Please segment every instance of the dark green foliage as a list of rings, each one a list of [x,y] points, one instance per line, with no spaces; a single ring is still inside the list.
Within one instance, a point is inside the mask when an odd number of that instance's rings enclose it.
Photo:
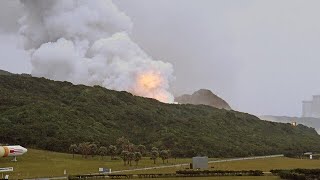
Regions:
[[[5,71],[0,69],[0,75],[12,75],[12,73]]]
[[[320,169],[296,169],[288,170],[277,169],[269,171],[275,175],[280,176],[281,179],[300,180],[304,180],[309,179],[311,180],[316,179],[320,179]]]
[[[135,156],[134,152],[129,152],[127,158],[128,156],[128,163],[131,167],[132,164],[132,161],[135,160]]]
[[[81,143],[78,145],[78,149],[80,153],[81,153],[83,157],[88,158],[86,157],[90,154],[91,150],[90,143],[88,142],[83,142],[85,143]]]
[[[159,156],[159,152],[158,152],[157,148],[152,148],[151,155],[150,153],[151,158],[154,162],[154,164],[156,164],[156,160]]]
[[[129,153],[131,152],[127,151],[122,151],[120,155],[120,157],[123,161],[125,166],[126,164],[127,160],[129,163],[128,159],[129,161]]]
[[[108,153],[111,157],[111,160],[113,160],[115,155],[117,154],[117,147],[113,145],[110,145],[108,149]]]
[[[138,152],[139,152],[143,155],[145,155],[146,151],[146,147],[145,146],[140,144],[140,145],[137,146],[137,148]]]
[[[72,144],[73,145],[70,145],[69,150],[73,155],[73,159],[74,157],[74,155],[77,151],[78,153],[78,146],[76,144]]]
[[[98,146],[95,144],[93,143],[89,145],[90,149],[90,153],[93,158],[95,154],[96,155],[98,150]]]
[[[141,152],[135,152],[134,155],[134,159],[136,163],[137,166],[138,164],[138,162],[142,159],[142,155]]]
[[[167,161],[169,158],[169,151],[165,150],[161,150],[163,151],[160,151],[159,155],[163,162],[164,163],[166,159]]]
[[[100,147],[98,153],[99,151],[99,154],[102,158],[103,160],[103,157],[107,155],[108,153],[108,148],[107,148],[103,146]]]
[[[179,175],[196,176],[263,176],[263,172],[260,170],[244,170],[240,171],[222,170],[196,170],[198,171],[190,170],[180,170],[175,172],[177,173],[175,174]]]
[[[116,142],[119,150],[122,150],[129,151],[130,147],[129,149],[130,143],[130,141],[124,137],[121,137],[117,139]]]
[[[202,105],[188,105],[166,104],[151,99],[134,96],[129,93],[109,90],[98,86],[90,87],[82,85],[74,85],[68,82],[57,82],[46,79],[15,75],[9,76],[0,76],[0,139],[3,143],[20,144],[29,147],[58,151],[68,151],[70,144],[78,144],[84,142],[94,142],[98,145],[107,147],[111,144],[116,144],[119,137],[126,137],[118,149],[131,151],[132,146],[126,142],[137,144],[144,144],[148,150],[154,146],[160,149],[170,149],[172,157],[191,157],[197,155],[204,155],[218,157],[234,157],[256,155],[279,154],[286,152],[297,152],[316,151],[320,149],[320,138],[314,129],[299,125],[295,128],[288,124],[263,121],[252,115],[233,111],[222,110]],[[91,153],[86,151],[81,153],[85,156]]]
[[[284,153],[285,158],[286,157],[293,158],[299,158],[301,155],[301,153],[299,154],[292,152],[288,152]]]

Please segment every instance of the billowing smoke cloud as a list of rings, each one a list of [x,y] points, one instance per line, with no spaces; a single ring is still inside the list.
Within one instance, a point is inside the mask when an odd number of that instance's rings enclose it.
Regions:
[[[19,32],[24,38],[24,47],[31,52],[32,76],[44,77],[55,80],[66,80],[77,84],[100,85],[111,89],[128,91],[136,95],[148,97],[157,99],[163,102],[173,102],[173,97],[168,91],[170,81],[173,79],[173,69],[171,64],[156,60],[154,60],[149,56],[135,43],[129,37],[132,27],[132,23],[129,17],[118,10],[111,0],[57,0],[53,1],[49,0],[22,0],[26,12],[25,16],[20,19],[21,26]]]

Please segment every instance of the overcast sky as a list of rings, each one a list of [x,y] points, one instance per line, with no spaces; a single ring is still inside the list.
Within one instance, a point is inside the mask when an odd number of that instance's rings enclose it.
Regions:
[[[301,116],[301,100],[310,99],[313,94],[320,94],[320,25],[319,21],[320,13],[320,0],[302,0],[266,0],[262,1],[252,0],[153,0],[114,0],[115,4],[131,18],[134,24],[131,36],[147,53],[155,58],[172,63],[174,67],[175,80],[171,87],[173,94],[190,93],[201,88],[207,88],[226,100],[234,109],[259,115],[280,115]],[[17,21],[22,8],[14,1],[1,1],[0,12],[0,68],[19,73],[23,72],[30,73],[31,69],[27,53],[16,48],[21,45],[15,34],[18,28]]]

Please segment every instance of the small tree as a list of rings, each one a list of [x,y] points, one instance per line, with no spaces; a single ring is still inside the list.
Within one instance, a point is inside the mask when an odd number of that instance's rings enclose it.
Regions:
[[[142,158],[142,156],[141,152],[135,152],[134,155],[134,159],[136,163],[136,165],[137,167],[139,162]]]
[[[82,157],[88,158],[87,157],[90,152],[90,143],[88,142],[83,142],[85,143],[80,143],[78,147],[79,151],[80,153],[81,151]]]
[[[163,165],[164,163],[164,161],[168,159],[169,159],[169,152],[167,150],[163,150],[160,152],[160,156],[163,161]]]
[[[146,147],[145,146],[140,144],[139,146],[138,144],[137,150],[142,154],[140,155],[144,155],[146,151]]]
[[[120,155],[120,157],[124,162],[124,166],[126,166],[126,163],[128,159],[128,156],[129,152],[127,151],[122,151]]]
[[[151,158],[154,162],[154,164],[156,164],[156,160],[159,156],[159,152],[158,152],[157,148],[152,148],[151,154]]]
[[[128,165],[129,163],[131,167],[132,166],[132,162],[135,158],[135,156],[133,152],[129,152],[128,155]]]
[[[134,144],[133,143],[129,143],[127,147],[127,150],[130,152],[134,152],[136,148]]]
[[[93,143],[89,145],[90,149],[90,153],[93,158],[96,153],[97,155],[98,148],[96,144]]]
[[[152,147],[151,151],[159,151],[157,147]]]
[[[111,160],[113,160],[115,155],[117,154],[117,147],[113,145],[110,145],[108,149],[108,152],[111,157]]]
[[[102,160],[103,158],[103,157],[107,155],[108,151],[108,149],[106,147],[102,146],[99,148],[99,155],[100,153]]]
[[[77,151],[78,153],[78,146],[76,144],[72,144],[71,146],[70,144],[69,151],[72,152],[73,157],[74,159],[74,155]]]
[[[119,148],[121,148],[122,151],[129,151],[129,147],[130,141],[124,137],[119,138],[117,140],[117,144]]]

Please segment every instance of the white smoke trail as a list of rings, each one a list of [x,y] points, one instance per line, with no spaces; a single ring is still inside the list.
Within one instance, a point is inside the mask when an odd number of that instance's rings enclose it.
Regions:
[[[22,0],[27,15],[20,19],[21,27],[19,31],[24,38],[24,48],[33,52],[31,58],[33,76],[44,77],[55,80],[66,80],[77,84],[100,85],[111,89],[128,91],[136,95],[148,97],[157,99],[163,102],[173,102],[173,97],[168,91],[170,81],[173,79],[173,69],[171,64],[160,61],[154,60],[149,56],[136,44],[129,37],[132,27],[132,23],[129,17],[118,10],[111,0],[30,0]]]

